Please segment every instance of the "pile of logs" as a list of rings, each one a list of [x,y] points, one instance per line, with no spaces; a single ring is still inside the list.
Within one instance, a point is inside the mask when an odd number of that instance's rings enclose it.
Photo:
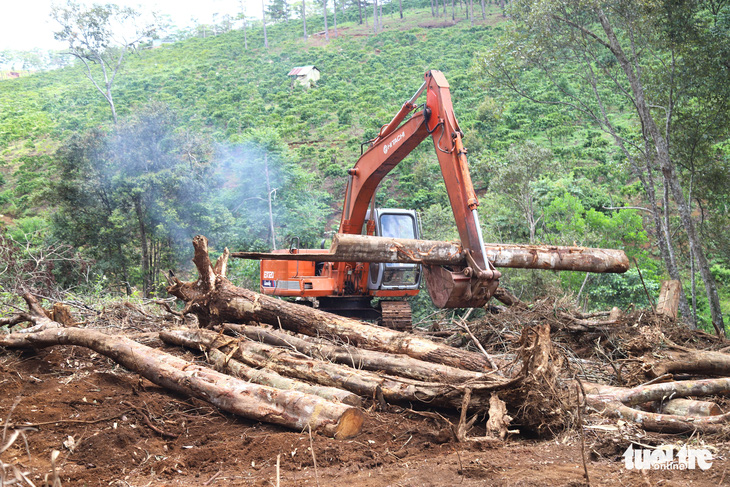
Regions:
[[[482,353],[449,347],[415,334],[378,327],[263,295],[235,286],[227,278],[228,250],[214,264],[209,260],[207,240],[200,235],[193,240],[198,280],[186,283],[170,275],[169,293],[185,302],[184,314],[195,314],[200,327],[165,330],[158,335],[165,343],[202,352],[213,368],[201,366],[122,336],[111,336],[92,329],[65,326],[50,318],[31,295],[24,296],[31,311],[20,317],[37,325],[19,333],[0,335],[1,348],[39,348],[58,345],[84,346],[106,356],[156,384],[208,401],[225,411],[298,430],[310,429],[339,439],[358,435],[367,417],[366,406],[392,403],[452,409],[461,416],[453,430],[455,440],[464,440],[471,423],[466,412],[488,413],[487,431],[503,439],[512,415],[519,426],[541,431],[540,425],[569,425],[571,412],[580,403],[606,416],[635,422],[647,429],[676,432],[724,430],[728,418],[711,405],[676,402],[680,398],[730,393],[729,378],[671,382],[671,373],[730,375],[730,356],[720,352],[704,354],[687,349],[652,365],[658,382],[629,389],[582,382],[566,376],[560,355],[551,344],[549,323],[523,329],[513,363],[508,364]],[[663,404],[658,410],[648,408],[658,402]]]

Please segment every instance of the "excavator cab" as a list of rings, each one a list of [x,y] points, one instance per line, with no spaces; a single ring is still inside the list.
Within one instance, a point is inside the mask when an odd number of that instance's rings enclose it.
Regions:
[[[420,264],[391,263],[369,263],[368,290],[410,290],[419,289],[422,271]],[[412,210],[380,208],[374,210],[375,234],[377,236],[407,239],[420,239],[420,233],[416,212]],[[370,209],[365,220],[370,220]]]

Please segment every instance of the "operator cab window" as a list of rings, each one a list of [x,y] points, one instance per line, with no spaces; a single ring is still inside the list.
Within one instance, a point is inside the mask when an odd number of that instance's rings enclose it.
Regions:
[[[415,239],[415,226],[413,218],[409,215],[383,214],[380,218],[382,236],[394,238]]]
[[[380,215],[380,227],[382,236],[386,237],[406,239],[415,239],[416,237],[414,218],[410,215],[404,214],[386,214]],[[386,287],[391,287],[412,286],[418,283],[420,267],[416,264],[394,263],[386,263],[384,269],[382,280],[382,286]]]

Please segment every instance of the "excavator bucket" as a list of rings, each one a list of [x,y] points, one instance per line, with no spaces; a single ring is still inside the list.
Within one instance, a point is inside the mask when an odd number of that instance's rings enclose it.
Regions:
[[[424,265],[424,275],[429,293],[433,303],[439,308],[475,308],[484,306],[495,292],[499,284],[499,273],[495,272],[496,276],[489,277],[473,275],[469,267],[457,268],[434,265]]]

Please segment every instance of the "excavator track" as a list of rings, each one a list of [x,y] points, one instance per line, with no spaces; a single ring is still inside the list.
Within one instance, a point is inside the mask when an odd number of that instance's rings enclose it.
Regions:
[[[412,329],[412,318],[410,302],[404,301],[380,301],[381,314],[380,325],[389,328],[400,331],[408,331]]]

